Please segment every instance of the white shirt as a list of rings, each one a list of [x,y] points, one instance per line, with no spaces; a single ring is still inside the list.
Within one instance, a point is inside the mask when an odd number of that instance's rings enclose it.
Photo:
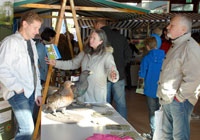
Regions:
[[[14,96],[14,91],[17,92],[22,91],[20,90],[24,89],[24,95],[28,98],[31,96],[34,90],[33,75],[30,58],[28,52],[27,47],[27,43],[20,33],[16,31],[16,33],[7,37],[3,40],[1,45],[0,48],[0,81],[9,89],[9,93],[3,93],[3,96],[5,100],[7,100],[13,96]],[[41,89],[42,89],[39,78],[38,61],[38,56],[35,44],[35,43],[31,38],[32,51],[33,49],[34,57],[34,64],[36,68],[36,73],[37,77],[36,80],[37,80],[35,92],[35,98],[36,100],[37,96],[41,96]]]

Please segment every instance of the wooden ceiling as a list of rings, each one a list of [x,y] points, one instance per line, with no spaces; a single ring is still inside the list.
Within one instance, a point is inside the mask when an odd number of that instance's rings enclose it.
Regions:
[[[74,5],[76,5],[75,9],[77,14],[81,17],[94,18],[102,18],[114,20],[123,20],[135,18],[141,14],[145,14],[150,12],[150,10],[134,6],[127,5],[122,3],[118,3],[113,1],[97,0],[74,0]],[[58,11],[56,10],[60,9],[60,5],[59,0],[40,0],[38,3],[38,0],[30,0],[30,3],[29,1],[15,2],[14,5],[14,9],[15,17],[18,17],[25,12],[29,10],[33,10],[40,14],[53,11]],[[66,3],[65,10],[67,12],[71,12],[71,8],[72,7],[67,4]]]

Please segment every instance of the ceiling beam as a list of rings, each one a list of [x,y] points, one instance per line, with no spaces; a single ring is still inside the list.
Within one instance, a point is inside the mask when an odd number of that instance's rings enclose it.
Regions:
[[[87,7],[75,6],[75,10],[84,11],[89,11],[104,12],[125,12],[132,13],[145,14],[145,12],[143,12],[135,10],[130,9],[116,8],[112,8],[96,7]],[[62,7],[59,5],[55,5],[41,4],[37,4],[31,3],[33,4],[28,4],[17,6],[18,7],[34,8],[47,9],[59,9]],[[65,6],[65,10],[71,10],[71,7],[69,6]]]
[[[98,17],[77,17],[78,21],[79,19],[88,20],[96,20],[100,18]],[[40,17],[45,18],[59,18],[59,16],[43,15],[39,15]],[[24,15],[22,14],[14,14],[14,17],[21,17]],[[108,18],[102,18],[102,19],[112,21],[116,21],[114,19]],[[73,17],[71,16],[65,16],[65,18],[69,19],[73,19]]]

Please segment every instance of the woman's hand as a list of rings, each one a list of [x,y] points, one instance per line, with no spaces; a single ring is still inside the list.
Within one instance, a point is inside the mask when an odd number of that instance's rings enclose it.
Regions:
[[[56,65],[56,60],[52,59],[48,59],[48,57],[45,57],[45,59],[46,63],[51,65],[54,66]]]
[[[110,76],[113,82],[114,81],[117,79],[117,75],[114,69],[114,66],[112,66]]]

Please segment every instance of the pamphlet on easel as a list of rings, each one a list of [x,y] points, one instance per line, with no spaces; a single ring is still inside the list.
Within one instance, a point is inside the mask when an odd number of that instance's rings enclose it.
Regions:
[[[56,45],[52,44],[47,44],[49,45],[45,45],[45,49],[48,57],[48,59],[60,59],[61,57],[61,56],[58,49]]]

